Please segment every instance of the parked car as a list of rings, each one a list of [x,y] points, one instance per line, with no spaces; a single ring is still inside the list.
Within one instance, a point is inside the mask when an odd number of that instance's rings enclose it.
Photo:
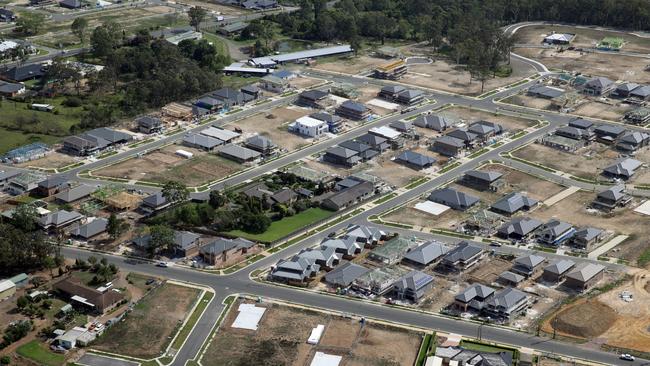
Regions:
[[[635,361],[635,357],[629,354],[622,354],[618,357],[622,360],[629,361]]]
[[[159,267],[166,268],[168,267],[168,263],[166,262],[159,262],[155,265]]]

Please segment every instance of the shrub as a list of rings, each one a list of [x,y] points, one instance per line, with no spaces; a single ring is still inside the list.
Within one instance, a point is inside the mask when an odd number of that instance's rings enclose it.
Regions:
[[[65,106],[70,107],[78,107],[82,105],[82,101],[81,99],[77,97],[72,96],[65,99],[62,104]]]

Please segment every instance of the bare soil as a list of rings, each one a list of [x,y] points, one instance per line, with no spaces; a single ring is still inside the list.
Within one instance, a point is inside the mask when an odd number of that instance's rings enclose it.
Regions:
[[[29,161],[24,163],[16,164],[16,166],[21,167],[33,167],[53,169],[61,168],[76,162],[75,158],[69,155],[61,153],[55,151],[42,158],[35,160]]]
[[[630,181],[635,184],[650,184],[650,169],[646,168],[640,168],[635,174]],[[645,147],[636,152],[634,158],[643,162],[647,165],[650,165],[650,147]]]
[[[467,280],[471,283],[480,283],[489,286],[494,282],[495,282],[499,275],[505,271],[509,270],[512,266],[512,262],[500,258],[490,257],[482,261],[467,273]]]
[[[503,165],[497,164],[488,164],[479,169],[481,170],[488,171],[494,171],[502,173],[504,177],[500,178],[505,180],[507,184],[503,191],[498,191],[501,193],[506,194],[513,191],[524,192],[534,198],[542,201],[562,191],[565,188],[557,184],[541,179],[521,171],[509,168]]]
[[[514,132],[530,127],[538,123],[538,121],[530,119],[514,117],[506,115],[492,113],[477,109],[474,109],[458,106],[445,109],[438,113],[447,116],[451,119],[469,124],[476,121],[483,120],[497,123],[507,130]]]
[[[417,333],[396,328],[389,328],[382,326],[369,325],[364,327],[354,347],[349,361],[346,365],[353,366],[378,365],[412,365],[416,358],[418,349],[422,339],[421,335]]]
[[[359,57],[347,58],[335,58],[321,59],[314,67],[318,69],[349,74],[357,74],[363,72],[368,72],[372,71],[377,67],[392,61],[390,60],[367,56],[357,56]]]
[[[285,152],[289,152],[311,143],[312,139],[305,138],[295,134],[288,132],[288,124],[299,118],[307,115],[313,112],[312,110],[293,106],[281,107],[275,108],[265,113],[257,114],[232,124],[232,127],[236,127],[241,128],[244,133],[244,138],[257,134],[262,135],[270,139]]]
[[[571,336],[588,339],[599,336],[612,326],[616,320],[616,313],[612,308],[597,300],[590,299],[588,300],[579,300],[575,303],[559,312],[550,322],[551,326],[555,328],[557,331]]]
[[[578,106],[573,113],[587,117],[591,117],[615,121],[619,121],[623,119],[624,115],[629,111],[635,108],[628,104],[622,104],[611,102],[611,101],[607,103],[599,101],[589,101]]]

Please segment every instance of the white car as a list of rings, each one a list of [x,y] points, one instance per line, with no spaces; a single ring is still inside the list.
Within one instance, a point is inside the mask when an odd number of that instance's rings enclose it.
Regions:
[[[629,354],[622,354],[618,357],[622,360],[631,361],[635,361],[635,357]]]
[[[168,267],[168,263],[166,262],[159,262],[155,265],[159,267],[166,268]]]

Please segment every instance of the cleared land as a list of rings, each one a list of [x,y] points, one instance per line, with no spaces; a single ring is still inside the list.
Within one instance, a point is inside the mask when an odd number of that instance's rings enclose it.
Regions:
[[[631,178],[630,182],[636,184],[643,184],[645,185],[650,184],[650,169],[642,169],[636,172],[634,176]],[[634,158],[643,162],[648,165],[650,162],[650,148],[647,147],[640,150],[635,154]]]
[[[402,187],[415,180],[424,176],[426,174],[422,171],[415,170],[405,165],[392,160],[391,158],[400,154],[401,152],[394,153],[396,154],[385,153],[378,157],[368,162],[369,169],[365,171],[370,174],[380,178],[389,184],[396,187]],[[421,151],[425,149],[412,149],[412,150],[428,156],[436,157],[436,154],[428,151]]]
[[[515,35],[515,39],[516,43],[527,44],[541,44],[545,36],[549,35],[553,32],[560,33],[571,33],[576,35],[572,41],[571,46],[584,48],[587,47],[593,47],[605,37],[615,37],[625,39],[624,51],[644,53],[650,53],[650,38],[641,37],[625,32],[619,32],[590,28],[566,26],[538,25],[533,25],[519,28]]]
[[[237,171],[242,169],[242,165],[211,153],[179,145],[170,145],[139,157],[135,157],[119,163],[105,167],[93,172],[97,176],[161,183],[171,180],[180,181],[189,186],[196,186],[225,177]],[[189,160],[174,153],[179,149],[191,152],[195,155]]]
[[[377,67],[391,62],[391,60],[366,56],[350,57],[347,56],[343,57],[332,57],[324,59],[320,59],[315,67],[317,69],[338,72],[348,74],[357,74],[363,72],[371,72]]]
[[[290,152],[295,150],[310,143],[311,140],[292,133],[288,132],[288,124],[303,116],[307,115],[313,112],[309,109],[291,106],[287,107],[280,107],[272,109],[265,113],[257,114],[232,124],[233,127],[241,128],[245,137],[259,134],[270,139],[285,152]]]
[[[497,123],[501,125],[508,131],[515,132],[536,125],[539,121],[530,119],[514,117],[507,115],[491,113],[482,110],[474,109],[458,106],[453,106],[455,107],[446,108],[439,112],[437,114],[446,116],[453,121],[460,121],[468,124],[475,121],[484,120]]]
[[[47,168],[52,169],[61,168],[74,163],[77,161],[74,157],[69,155],[57,152],[53,152],[42,158],[19,164],[16,164],[16,166],[23,167],[34,167]]]
[[[583,178],[595,180],[601,178],[601,174],[603,169],[615,162],[618,157],[618,153],[609,146],[598,143],[592,143],[588,146],[578,150],[574,153],[565,152],[543,145],[534,143],[528,145],[513,152],[513,156],[533,162],[537,162],[550,168],[574,175]]]
[[[177,285],[165,284],[160,287],[151,291],[146,297],[137,304],[124,320],[108,329],[93,345],[95,349],[134,357],[147,358],[159,356],[164,350],[174,333],[188,314],[200,291],[196,289]]]
[[[409,71],[400,81],[407,84],[467,95],[478,95],[482,93],[481,88],[481,82],[474,80],[470,80],[470,73],[461,65],[456,65],[451,62],[444,59],[438,59],[429,64],[419,64],[409,66]],[[513,71],[508,77],[499,77],[488,79],[485,83],[483,92],[485,92],[514,83],[535,73],[535,70],[529,65],[513,59],[511,63]]]
[[[309,365],[316,351],[343,356],[343,365],[410,365],[414,363],[421,340],[421,334],[397,328],[390,328],[369,323],[362,327],[358,320],[347,319],[332,315],[273,304],[256,304],[267,308],[257,331],[232,328],[232,323],[236,317],[239,302],[235,302],[224,321],[222,326],[201,360],[202,365],[210,366],[254,364],[298,366]],[[305,343],[312,329],[319,324],[325,325],[325,331],[319,344],[315,346]]]
[[[606,101],[596,100],[591,100],[585,97],[572,113],[583,116],[609,120],[614,121],[620,121],[629,110],[633,109],[633,106],[615,99],[610,99]],[[505,98],[502,102],[506,103],[544,110],[557,110],[557,108],[552,106],[551,101],[547,99],[534,97],[526,95],[526,90],[520,94]]]

